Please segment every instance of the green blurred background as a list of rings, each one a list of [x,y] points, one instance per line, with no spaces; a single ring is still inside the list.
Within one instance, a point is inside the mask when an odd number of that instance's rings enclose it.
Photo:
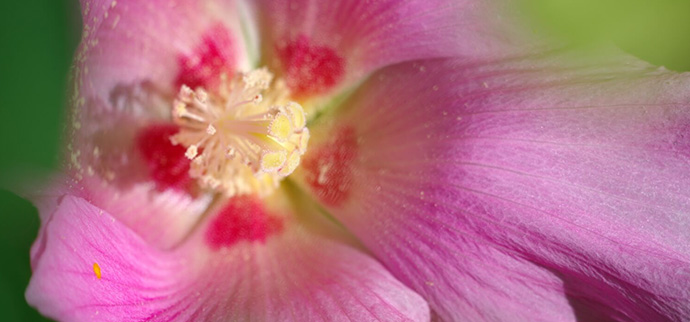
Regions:
[[[55,168],[64,108],[67,73],[72,54],[78,42],[80,25],[77,1],[55,0],[8,1],[0,1],[0,182],[24,171],[35,173]],[[576,42],[611,40],[627,51],[654,64],[680,71],[690,71],[690,0],[523,0],[523,12],[532,17],[535,28],[545,28],[550,32]],[[23,293],[30,276],[28,249],[36,235],[39,223],[36,211],[28,202],[4,190],[0,190],[0,297],[0,309],[4,321],[46,321],[24,302]]]
[[[61,120],[65,108],[66,78],[72,55],[79,39],[80,21],[77,1],[57,0],[32,0],[28,1],[0,1],[0,148],[0,185],[23,173],[45,172],[57,165],[57,149],[62,126]],[[0,272],[0,313],[3,321],[47,321],[25,303],[23,294],[30,277],[29,248],[36,235],[39,223],[37,212],[30,203],[4,190],[0,190]]]

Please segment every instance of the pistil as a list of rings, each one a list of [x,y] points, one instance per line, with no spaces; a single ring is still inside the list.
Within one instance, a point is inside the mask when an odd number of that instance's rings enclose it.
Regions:
[[[196,179],[201,187],[222,192],[228,196],[254,193],[264,195],[270,193],[277,185],[280,180],[294,171],[306,149],[309,136],[304,111],[300,105],[288,100],[288,91],[283,81],[272,82],[273,75],[265,69],[260,69],[245,73],[239,73],[233,78],[221,77],[220,85],[217,91],[210,93],[203,88],[191,89],[183,84],[173,105],[173,118],[175,123],[180,126],[180,131],[171,137],[172,144],[182,144],[186,149],[185,156],[191,160],[190,176]]]

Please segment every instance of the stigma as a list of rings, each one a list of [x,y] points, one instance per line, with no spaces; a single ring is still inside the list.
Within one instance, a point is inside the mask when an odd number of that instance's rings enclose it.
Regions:
[[[304,110],[299,104],[288,100],[289,92],[283,81],[272,81],[273,76],[267,69],[263,68],[245,73],[237,73],[232,79],[222,74],[219,88],[213,92],[207,92],[202,86],[195,89],[182,85],[173,106],[172,114],[174,122],[180,127],[180,131],[171,137],[172,144],[186,147],[185,156],[191,160],[189,174],[203,188],[223,193],[228,196],[248,194],[266,195],[276,188],[280,180],[293,172],[300,163],[301,156],[305,153],[309,137]]]

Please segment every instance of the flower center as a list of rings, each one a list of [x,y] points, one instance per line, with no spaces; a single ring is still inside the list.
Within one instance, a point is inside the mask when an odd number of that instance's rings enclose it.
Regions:
[[[228,196],[255,193],[265,196],[275,188],[280,180],[294,171],[306,149],[309,136],[304,111],[300,105],[288,100],[289,93],[283,81],[271,83],[273,75],[264,68],[245,73],[238,73],[232,80],[222,74],[219,88],[211,94],[200,87],[193,90],[186,86],[182,86],[174,103],[172,115],[175,123],[180,126],[180,131],[171,137],[173,144],[180,144],[187,148],[185,154],[191,161],[190,176],[197,179],[202,187],[225,193]]]

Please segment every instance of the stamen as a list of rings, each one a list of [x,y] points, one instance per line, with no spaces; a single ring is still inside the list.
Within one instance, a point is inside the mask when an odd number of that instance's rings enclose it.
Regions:
[[[186,157],[191,160],[190,176],[197,179],[200,185],[205,188],[224,192],[228,196],[253,193],[264,195],[273,190],[281,179],[294,171],[306,149],[309,136],[303,109],[300,105],[287,99],[289,94],[284,82],[278,81],[269,89],[273,75],[267,69],[263,68],[250,72],[241,74],[229,80],[226,75],[221,75],[221,84],[216,92],[208,93],[202,88],[192,89],[183,85],[180,90],[173,106],[172,112],[175,123],[180,126],[180,132],[170,138],[173,144],[180,144],[186,147]]]

